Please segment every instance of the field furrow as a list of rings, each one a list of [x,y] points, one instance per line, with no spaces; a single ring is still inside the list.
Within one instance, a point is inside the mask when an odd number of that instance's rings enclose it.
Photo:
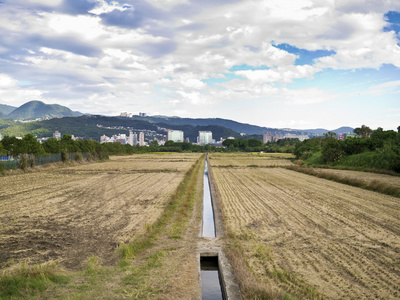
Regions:
[[[397,299],[400,295],[400,218],[400,203],[399,199],[280,168],[258,168],[212,167],[219,164],[222,159],[225,165],[230,165],[229,157],[210,159],[215,182],[222,205],[228,231],[234,233],[243,248],[243,254],[252,271],[262,284],[271,286],[302,298],[322,298],[333,299],[344,298],[349,299],[366,298]]]
[[[155,222],[161,214],[188,170],[200,156],[200,154],[166,154],[160,155],[113,157],[109,161],[58,169],[45,170],[38,172],[2,177],[0,183],[0,255],[0,265],[4,266],[11,260],[26,260],[31,263],[58,260],[65,266],[77,270],[90,256],[95,255],[105,264],[112,264],[118,259],[116,248],[121,243],[128,242],[145,231],[145,225]]]

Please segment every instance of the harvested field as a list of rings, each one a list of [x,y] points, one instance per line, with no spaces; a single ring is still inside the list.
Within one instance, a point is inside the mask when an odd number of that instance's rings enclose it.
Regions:
[[[357,171],[345,170],[329,169],[313,168],[314,171],[320,173],[332,174],[338,176],[351,179],[360,180],[368,184],[375,182],[380,182],[397,187],[400,187],[400,176],[393,176],[389,175]]]
[[[243,153],[225,154],[221,154],[215,153],[210,156],[213,166],[224,167],[265,167],[284,166],[288,166],[293,164],[289,159],[295,157],[291,154],[287,154],[277,153],[279,154],[271,153]]]
[[[8,264],[15,263],[22,260],[31,263],[51,261],[58,261],[63,266],[69,269],[79,269],[88,258],[94,255],[99,258],[102,264],[113,265],[118,259],[116,249],[119,244],[131,241],[143,232],[146,224],[152,224],[162,213],[166,204],[184,177],[185,173],[199,158],[200,154],[165,154],[161,155],[140,155],[117,157],[112,157],[110,161],[65,168],[50,169],[39,172],[0,177],[0,266],[4,267]]]
[[[310,299],[369,299],[373,298],[386,299],[400,299],[400,203],[399,199],[280,168],[227,168],[215,167],[219,161],[211,159],[213,177],[219,196],[225,223],[228,233],[227,246],[243,256],[252,274],[258,281],[257,289],[263,288],[269,296],[281,299],[287,294]],[[240,282],[248,298],[255,295],[245,286],[246,281],[242,274]],[[240,279],[242,270],[235,269]]]

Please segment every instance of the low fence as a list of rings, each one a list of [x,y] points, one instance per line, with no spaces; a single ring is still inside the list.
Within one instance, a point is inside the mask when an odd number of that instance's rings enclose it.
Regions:
[[[79,161],[80,160],[86,160],[86,161],[95,159],[99,158],[97,154],[81,152],[77,152],[75,153],[61,153],[41,155],[37,156],[31,155],[25,155],[25,158],[21,155],[17,157],[11,157],[7,156],[7,160],[0,159],[0,169],[7,170],[21,168],[30,167],[52,163],[71,160]],[[104,159],[108,156],[102,155],[100,158]]]

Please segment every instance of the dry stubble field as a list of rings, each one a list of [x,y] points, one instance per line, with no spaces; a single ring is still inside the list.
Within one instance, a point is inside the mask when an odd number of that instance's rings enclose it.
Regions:
[[[4,270],[22,263],[33,264],[55,261],[59,267],[70,271],[86,269],[89,262],[98,266],[100,273],[89,268],[90,272],[105,274],[101,266],[115,266],[120,258],[117,249],[119,244],[131,242],[141,236],[146,229],[146,225],[154,223],[160,216],[188,170],[197,162],[202,154],[158,154],[111,157],[109,161],[61,168],[52,168],[36,172],[0,177],[0,267]],[[154,253],[149,252],[143,256],[144,261],[139,259],[133,264],[138,264],[132,274],[141,270],[135,278],[138,282],[131,283],[128,279],[117,279],[103,278],[99,292],[82,290],[82,286],[89,290],[97,284],[91,280],[72,277],[75,285],[72,289],[76,298],[114,298],[107,292],[113,288],[117,290],[118,298],[135,298],[144,296],[136,293],[149,291],[154,297],[154,290],[160,292],[160,286],[169,284],[165,282],[154,283],[159,288],[155,289],[144,279],[155,280],[141,266],[150,260],[155,262],[150,267],[161,266],[160,260],[170,272],[177,268],[169,257],[181,247],[179,240],[168,242],[162,244],[170,250],[160,248]],[[44,293],[43,298],[54,298],[58,293],[62,299],[72,291],[58,291],[53,288]],[[110,271],[108,277],[121,277],[121,273]],[[182,274],[186,276],[182,283],[190,277],[185,274],[185,267],[181,265]],[[184,259],[180,258],[183,265],[188,262],[186,251]],[[126,277],[132,276],[127,271],[123,271]],[[188,291],[184,288],[176,293]],[[191,290],[199,288],[194,285]],[[196,274],[193,275],[196,284]]]
[[[347,299],[400,299],[400,203],[399,199],[280,168],[251,167],[237,168],[215,167],[219,165],[232,165],[239,159],[243,160],[243,154],[237,158],[231,156],[211,155],[212,172],[222,206],[225,224],[229,232],[227,242],[238,245],[250,269],[258,280],[260,286],[264,287],[270,295],[274,295],[278,298],[285,294],[290,294],[302,298]]]

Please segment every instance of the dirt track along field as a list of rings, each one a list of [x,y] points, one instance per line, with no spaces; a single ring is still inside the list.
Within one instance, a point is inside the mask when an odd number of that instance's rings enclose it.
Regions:
[[[156,220],[188,170],[200,156],[200,154],[159,154],[157,155],[140,155],[117,157],[111,157],[110,161],[64,168],[50,169],[39,172],[8,176],[0,178],[0,263],[2,267],[23,260],[29,263],[45,262],[55,260],[68,269],[79,269],[84,261],[93,255],[97,256],[102,264],[109,265],[114,264],[118,258],[116,251],[117,245],[130,241],[144,230],[146,224],[150,224]]]
[[[243,249],[243,254],[248,265],[261,284],[271,290],[295,295],[300,298],[350,299],[396,299],[400,298],[400,203],[399,199],[280,168],[237,168],[215,167],[219,162],[211,156],[212,172],[219,195],[227,228],[235,237]]]

